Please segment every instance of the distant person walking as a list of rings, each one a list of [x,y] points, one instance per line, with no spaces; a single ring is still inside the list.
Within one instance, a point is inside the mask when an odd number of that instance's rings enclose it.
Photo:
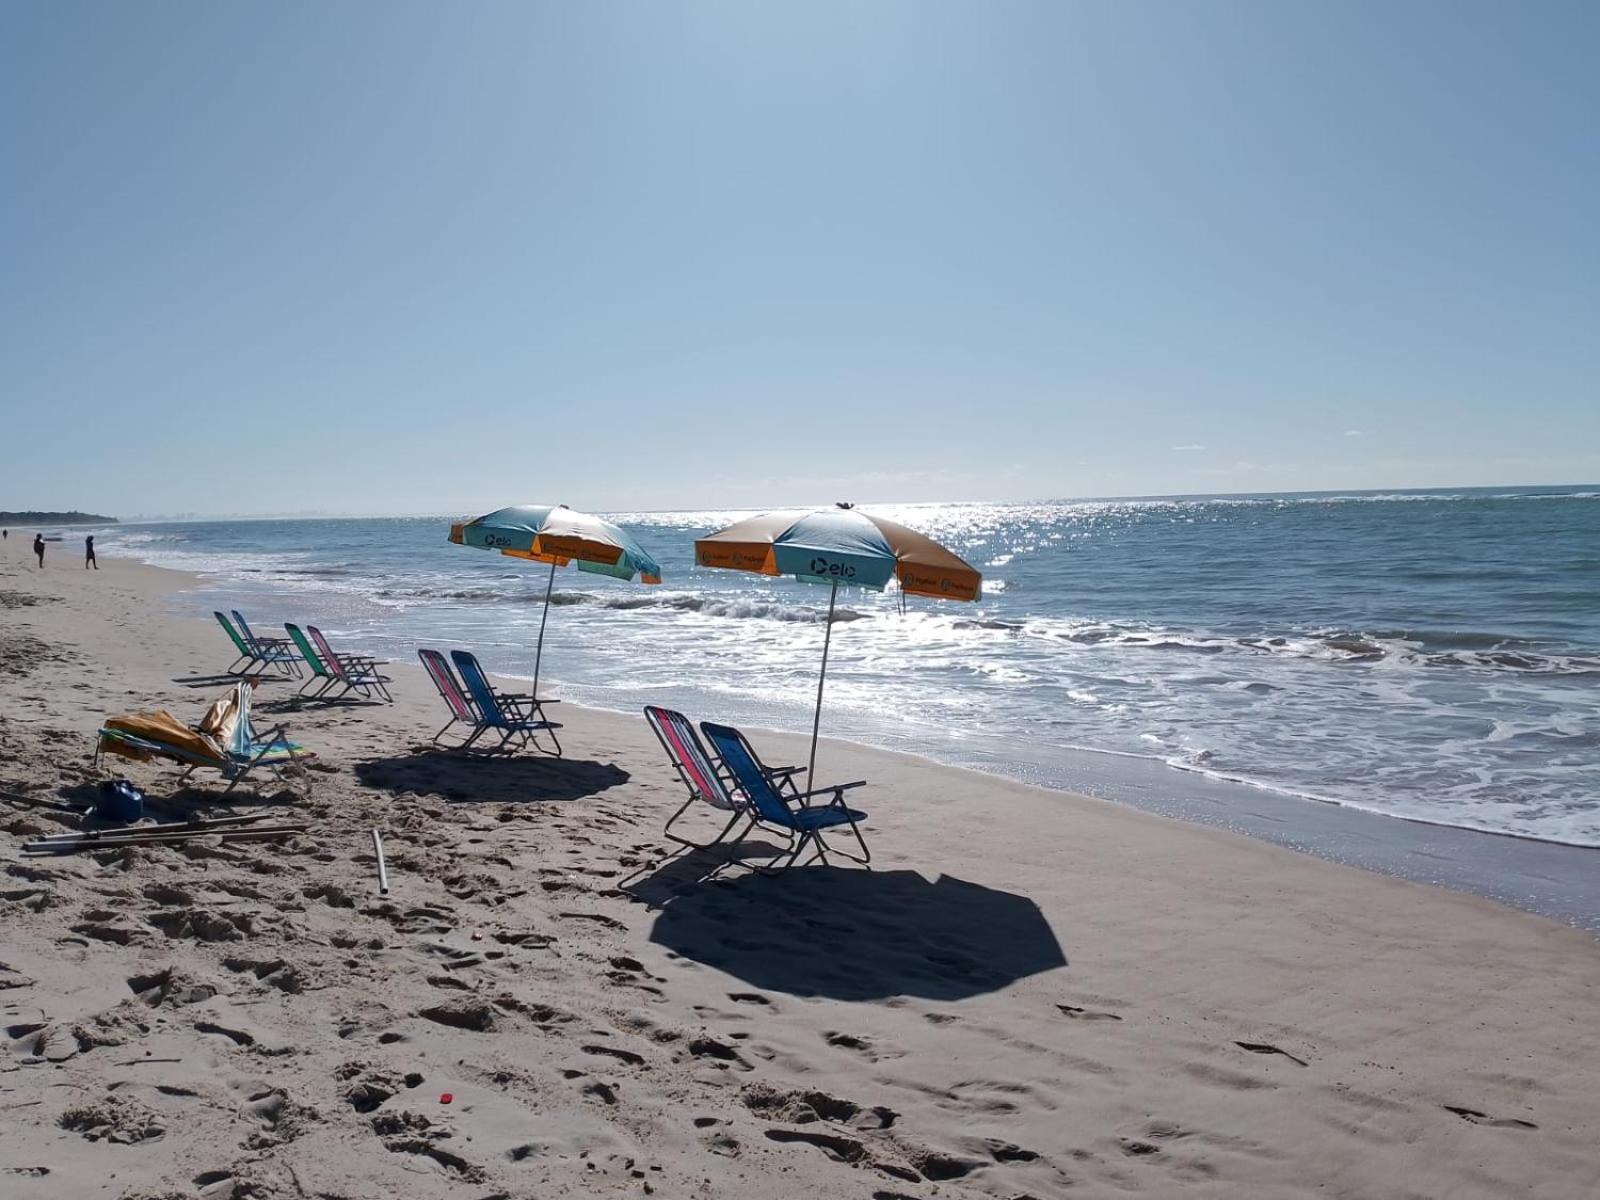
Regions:
[[[36,534],[33,544],[33,552],[37,555],[39,569],[42,569],[44,565],[45,543],[42,534]]]
[[[91,566],[98,571],[98,565],[95,552],[94,541],[94,535],[88,535],[86,539],[85,547],[86,551],[85,569],[89,569]]]

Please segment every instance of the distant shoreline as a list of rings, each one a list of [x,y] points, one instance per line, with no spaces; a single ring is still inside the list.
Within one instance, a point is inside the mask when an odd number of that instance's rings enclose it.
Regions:
[[[95,525],[120,524],[119,520],[113,517],[74,511],[66,512],[20,511],[18,512],[0,512],[0,525]]]

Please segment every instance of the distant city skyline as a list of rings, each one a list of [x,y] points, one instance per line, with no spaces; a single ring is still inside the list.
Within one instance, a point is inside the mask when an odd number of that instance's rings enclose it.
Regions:
[[[1284,6],[1262,2],[745,4],[479,3],[468,12],[413,2],[253,6],[12,1],[0,16],[0,507],[115,512],[467,513],[555,499],[597,511],[1263,492],[1580,484],[1600,479],[1600,174],[1592,125],[1600,103],[1600,6],[1554,1],[1517,9],[1477,1]]]

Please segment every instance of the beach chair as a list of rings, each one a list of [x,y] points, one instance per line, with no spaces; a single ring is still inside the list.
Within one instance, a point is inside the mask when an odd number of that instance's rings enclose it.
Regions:
[[[326,641],[314,627],[308,627],[310,634],[293,623],[286,623],[285,628],[309,672],[308,677],[296,692],[297,697],[308,699],[342,700],[353,689],[370,699],[373,690],[392,703],[392,697],[383,686],[387,678],[376,673],[377,660],[339,656],[326,647]],[[335,685],[342,690],[330,694]]]
[[[663,829],[663,836],[683,846],[695,849],[706,849],[723,842],[743,820],[746,826],[738,834],[740,838],[756,821],[747,811],[742,796],[732,790],[713,762],[688,718],[681,713],[657,706],[645,706],[644,715],[689,793],[688,800],[670,816]],[[706,842],[696,842],[673,833],[672,827],[697,800],[730,816],[717,836]]]
[[[239,658],[225,670],[226,674],[238,675],[255,674],[270,667],[286,673],[286,664],[298,673],[298,668],[293,666],[293,654],[285,647],[276,645],[260,646],[254,640],[241,634],[227,616],[219,611],[214,611],[214,616],[239,652]]]
[[[419,649],[418,654],[433,683],[452,714],[450,721],[435,734],[431,740],[436,746],[447,731],[460,722],[473,728],[469,742],[484,730],[477,712],[443,654],[437,650]]]
[[[167,760],[183,766],[180,781],[202,768],[217,769],[229,782],[225,792],[230,792],[256,768],[265,767],[280,777],[283,765],[316,757],[314,753],[289,740],[281,724],[264,737],[256,735],[251,722],[250,705],[253,682],[241,680],[210,705],[199,724],[188,726],[163,710],[110,717],[98,733],[94,760],[96,764],[106,752],[138,761]]]
[[[275,666],[297,678],[301,675],[299,659],[288,639],[256,637],[240,610],[231,610],[231,616],[245,643],[254,648],[258,659],[263,665]]]
[[[530,744],[537,749],[543,750],[537,739],[539,734],[547,732],[554,747],[553,755],[560,758],[562,750],[555,732],[561,725],[547,719],[543,706],[559,701],[539,699],[533,695],[501,693],[493,688],[477,660],[469,651],[454,650],[450,656],[478,712],[479,728],[458,748],[467,749],[485,732],[491,729],[501,732],[501,740],[488,753],[517,749]]]
[[[870,852],[858,827],[868,814],[845,806],[844,793],[865,785],[865,781],[826,786],[786,795],[760,768],[759,761],[743,735],[736,728],[703,721],[700,729],[723,764],[727,767],[757,824],[786,836],[788,852],[781,870],[795,865],[808,845],[815,851],[810,861],[827,862],[828,851],[864,865],[870,863]],[[846,825],[854,835],[862,852],[859,856],[826,843],[822,831]],[[831,796],[825,804],[812,804],[813,797]]]
[[[214,611],[214,616],[238,651],[238,657],[225,669],[224,674],[241,675],[250,672],[259,662],[255,648],[246,642],[223,613],[219,611]]]
[[[670,840],[690,848],[707,849],[726,840],[742,819],[755,823],[730,771],[709,753],[689,720],[684,714],[658,706],[646,706],[643,713],[689,793],[689,798],[668,820],[662,832]],[[732,814],[723,830],[709,842],[695,842],[670,832],[673,826],[697,799],[720,811]],[[794,776],[806,773],[802,767],[768,767],[751,751],[751,756],[763,774],[781,791],[797,796]],[[740,838],[748,831],[748,825],[739,831]]]
[[[329,689],[341,681],[323,662],[304,632],[295,623],[286,623],[285,628],[309,671],[308,677],[296,691],[296,696],[306,699],[321,699]]]
[[[305,632],[309,634],[325,667],[346,687],[341,696],[354,689],[370,699],[376,694],[392,704],[393,698],[385,686],[389,678],[379,673],[377,668],[387,663],[368,656],[341,654],[332,649],[325,636],[317,627],[308,625]]]

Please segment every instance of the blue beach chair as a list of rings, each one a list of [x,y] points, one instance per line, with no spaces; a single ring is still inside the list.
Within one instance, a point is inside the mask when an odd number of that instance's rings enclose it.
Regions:
[[[815,852],[807,862],[820,861],[826,864],[829,851],[864,865],[870,864],[870,852],[858,827],[868,814],[845,806],[844,792],[866,785],[864,780],[785,794],[765,770],[739,729],[703,721],[700,728],[730,775],[757,824],[777,832],[787,839],[787,856],[780,870],[795,865],[809,844]],[[861,848],[859,856],[829,845],[823,838],[823,831],[847,825]],[[832,796],[825,804],[811,805],[812,797]]]
[[[240,610],[232,610],[231,615],[245,642],[253,648],[259,661],[264,665],[276,666],[297,678],[301,677],[300,660],[289,640],[284,638],[256,637]]]
[[[255,674],[268,667],[273,667],[285,674],[292,668],[298,676],[298,667],[294,662],[293,654],[282,644],[259,645],[254,638],[240,632],[221,611],[214,611],[214,616],[238,651],[240,656],[225,670],[226,674],[241,676]]]
[[[502,693],[493,688],[475,656],[465,650],[454,650],[451,656],[477,711],[479,726],[460,748],[467,749],[485,732],[491,729],[501,732],[501,741],[489,753],[518,749],[526,745],[543,750],[537,739],[539,734],[547,733],[554,748],[553,755],[560,758],[562,750],[555,732],[561,725],[546,718],[544,706],[558,701],[540,699],[534,696]]]

